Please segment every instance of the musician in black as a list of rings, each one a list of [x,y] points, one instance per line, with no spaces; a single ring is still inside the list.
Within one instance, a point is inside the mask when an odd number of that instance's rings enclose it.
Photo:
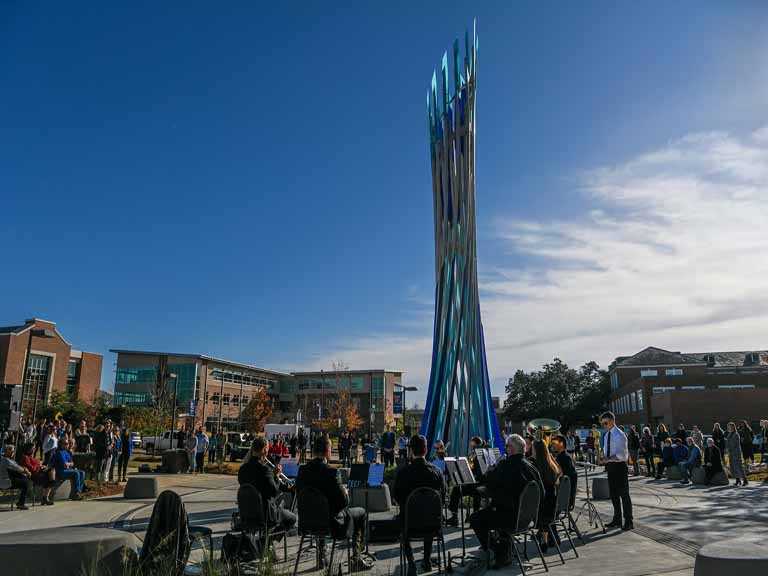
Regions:
[[[570,477],[570,490],[569,509],[573,509],[576,497],[578,476],[573,459],[566,449],[567,445],[566,437],[557,434],[552,440],[552,447],[556,457],[555,459],[564,476]]]
[[[536,481],[543,495],[543,487],[540,476],[534,467],[524,458],[525,440],[518,434],[508,437],[506,444],[507,457],[500,461],[494,469],[488,472],[485,479],[486,491],[492,500],[489,506],[472,514],[469,520],[483,550],[487,548],[489,532],[494,528],[512,525],[510,519],[516,517],[520,494],[529,481]],[[490,544],[496,556],[497,567],[502,567],[510,562],[508,543],[496,542]]]
[[[401,512],[400,517],[394,520],[399,523],[404,522],[404,510],[409,495],[418,488],[426,487],[439,491],[442,501],[445,496],[445,485],[442,472],[426,460],[427,450],[427,442],[425,437],[421,435],[413,435],[409,441],[409,461],[408,465],[399,469],[396,476],[394,487],[394,495],[400,507]],[[404,540],[403,546],[408,564],[408,576],[415,576],[417,572],[412,549],[409,540]],[[422,570],[429,573],[432,569],[431,560],[432,538],[423,540],[424,552],[424,558],[422,562]]]
[[[261,495],[264,517],[271,525],[278,525],[288,530],[296,524],[297,516],[293,513],[283,508],[278,501],[281,493],[293,490],[287,483],[281,483],[278,479],[278,475],[282,472],[279,464],[275,469],[266,461],[267,455],[267,441],[262,437],[256,437],[252,443],[250,451],[250,458],[242,464],[238,472],[238,484],[252,484]]]
[[[308,463],[300,467],[295,486],[297,494],[306,488],[315,488],[324,495],[328,502],[330,511],[330,523],[333,534],[340,537],[346,534],[351,522],[353,526],[354,553],[352,571],[370,570],[375,563],[363,559],[360,555],[362,540],[362,535],[365,528],[365,509],[356,507],[348,507],[349,502],[347,493],[341,483],[341,477],[338,470],[327,465],[331,455],[331,441],[327,436],[319,435],[314,440],[312,453],[313,459]],[[321,562],[325,563],[325,548],[324,541],[320,538],[319,547]]]
[[[467,485],[460,487],[454,485],[450,493],[449,508],[451,515],[446,521],[449,526],[458,526],[458,514],[459,504],[462,496],[471,496],[473,499],[473,507],[477,510],[480,506],[481,493],[478,489],[484,481],[484,477],[477,458],[475,455],[475,449],[483,448],[484,442],[479,436],[473,436],[470,441],[470,453],[472,456],[470,460],[470,465],[477,484],[475,485]]]

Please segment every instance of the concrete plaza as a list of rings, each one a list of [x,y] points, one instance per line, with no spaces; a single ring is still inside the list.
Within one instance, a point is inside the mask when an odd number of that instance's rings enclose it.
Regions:
[[[714,541],[737,538],[760,541],[768,527],[768,486],[757,484],[745,488],[686,486],[673,482],[631,478],[631,489],[635,510],[636,531],[624,533],[614,530],[604,534],[589,526],[585,514],[580,517],[579,526],[585,533],[586,544],[576,541],[580,557],[576,559],[566,543],[563,548],[567,564],[562,565],[555,550],[550,549],[547,558],[551,574],[603,576],[617,574],[632,576],[659,574],[674,576],[692,576],[695,554],[701,546]],[[27,511],[11,511],[6,507],[0,508],[0,533],[44,528],[59,529],[70,526],[107,527],[131,531],[142,539],[153,507],[153,500],[126,500],[121,497],[109,497],[81,502],[60,501],[51,507],[35,507]],[[171,489],[182,495],[192,524],[205,525],[213,528],[217,553],[223,536],[229,530],[231,514],[236,508],[237,477],[205,474],[201,475],[159,476],[161,489]],[[398,548],[396,544],[370,546],[378,561],[373,574],[391,574],[398,571]],[[461,531],[452,527],[445,533],[448,550],[454,558],[461,552]],[[482,563],[470,557],[465,567],[457,566],[455,572],[475,575],[484,569]],[[606,522],[610,520],[611,502],[595,502]],[[311,572],[313,568],[312,554],[308,553],[302,561],[299,572]],[[288,560],[294,560],[299,539],[289,538]],[[475,551],[477,543],[467,526],[466,543],[468,551]],[[530,573],[544,574],[543,565],[535,558]],[[291,573],[292,563],[280,563],[278,573]],[[506,574],[519,574],[518,566],[512,565],[502,571]],[[584,496],[582,480],[579,495]],[[580,497],[575,508],[582,506]],[[419,546],[414,545],[419,559]]]

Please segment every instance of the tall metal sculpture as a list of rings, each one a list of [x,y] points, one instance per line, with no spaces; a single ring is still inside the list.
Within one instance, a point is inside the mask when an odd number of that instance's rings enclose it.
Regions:
[[[475,102],[477,54],[477,37],[474,30],[471,47],[468,31],[465,35],[465,57],[460,61],[458,39],[453,43],[453,95],[449,86],[448,57],[444,52],[441,68],[442,92],[438,94],[436,72],[432,75],[431,94],[427,96],[434,203],[436,294],[432,361],[427,403],[420,431],[432,443],[437,440],[445,441],[449,455],[467,455],[471,436],[479,436],[500,449],[503,443],[492,401],[479,303],[477,271],[475,196],[475,133],[476,125]]]

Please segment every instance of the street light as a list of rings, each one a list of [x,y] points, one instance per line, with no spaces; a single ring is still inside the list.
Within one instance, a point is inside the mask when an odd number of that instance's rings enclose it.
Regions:
[[[166,383],[169,378],[174,378],[174,387],[172,409],[171,423],[170,430],[176,430],[177,410],[177,399],[178,375],[175,373],[166,373]]]
[[[403,420],[403,427],[407,426],[406,414],[407,416],[407,408],[405,392],[414,392],[419,390],[416,386],[405,386],[398,383],[394,383],[395,387],[401,388],[402,392],[402,398]]]

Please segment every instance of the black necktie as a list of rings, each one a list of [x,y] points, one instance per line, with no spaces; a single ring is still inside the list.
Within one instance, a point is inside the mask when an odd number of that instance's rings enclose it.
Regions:
[[[611,430],[609,430],[608,433],[607,442],[606,459],[610,459],[611,445]]]

